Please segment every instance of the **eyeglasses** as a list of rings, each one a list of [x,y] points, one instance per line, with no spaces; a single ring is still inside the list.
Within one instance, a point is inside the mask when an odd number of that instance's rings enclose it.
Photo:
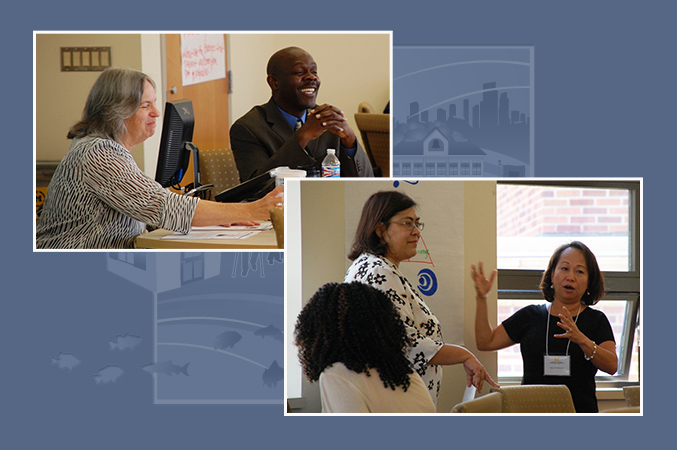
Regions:
[[[409,231],[413,231],[414,228],[416,228],[420,231],[423,231],[425,224],[421,222],[404,221],[398,222],[392,221],[388,223],[394,223],[398,224],[402,226]]]

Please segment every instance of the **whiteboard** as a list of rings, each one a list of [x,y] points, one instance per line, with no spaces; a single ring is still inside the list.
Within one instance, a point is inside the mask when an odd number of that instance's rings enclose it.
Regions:
[[[183,86],[186,86],[213,80],[222,79],[226,77],[226,52],[223,34],[181,34],[181,57],[182,79]]]

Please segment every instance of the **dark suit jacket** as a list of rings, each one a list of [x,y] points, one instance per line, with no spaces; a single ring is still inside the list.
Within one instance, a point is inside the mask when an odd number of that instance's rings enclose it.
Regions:
[[[358,147],[354,158],[350,158],[345,152],[338,136],[328,131],[316,139],[309,142],[305,150],[301,147],[292,129],[272,99],[268,103],[256,106],[234,123],[230,130],[231,145],[240,176],[242,182],[276,167],[287,166],[292,168],[313,166],[319,168],[328,148],[334,148],[341,164],[341,177],[373,177],[373,171],[368,157],[358,142]]]

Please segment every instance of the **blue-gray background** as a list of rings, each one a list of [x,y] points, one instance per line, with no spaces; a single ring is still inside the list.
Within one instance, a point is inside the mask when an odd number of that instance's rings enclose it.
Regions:
[[[674,278],[675,145],[672,134],[676,123],[675,10],[668,1],[452,1],[380,2],[352,1],[315,3],[291,2],[165,2],[152,4],[124,1],[101,3],[67,1],[26,3],[2,14],[3,60],[2,71],[6,205],[3,209],[2,332],[1,407],[2,417],[1,448],[57,448],[84,449],[135,448],[334,448],[394,445],[398,448],[445,446],[567,447],[601,445],[611,448],[635,448],[653,442],[672,441],[675,366],[669,320],[675,317]],[[359,418],[285,417],[278,406],[154,406],[148,391],[70,396],[67,387],[57,388],[52,366],[43,362],[53,355],[53,341],[85,340],[102,328],[120,329],[150,326],[152,314],[148,301],[134,299],[140,290],[123,280],[104,285],[88,275],[100,254],[32,254],[32,206],[32,31],[36,30],[394,30],[394,45],[535,45],[535,160],[536,176],[591,177],[644,176],[644,294],[644,389],[644,418],[525,418],[521,417]],[[356,74],[368,68],[350,67]]]

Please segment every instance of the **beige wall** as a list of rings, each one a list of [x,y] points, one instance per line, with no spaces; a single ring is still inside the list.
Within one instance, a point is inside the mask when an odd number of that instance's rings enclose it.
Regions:
[[[229,97],[231,102],[230,117],[231,123],[246,113],[255,105],[265,103],[270,99],[271,93],[266,81],[266,67],[269,57],[278,50],[290,46],[302,47],[311,54],[318,65],[318,73],[321,80],[321,86],[317,99],[319,103],[330,103],[342,109],[346,115],[351,127],[359,138],[359,132],[354,120],[354,114],[362,101],[369,101],[377,111],[381,112],[390,99],[390,74],[391,38],[390,32],[376,34],[229,34],[229,59],[230,67],[233,72],[233,94]]]
[[[474,331],[475,315],[475,294],[474,285],[470,277],[470,266],[482,260],[488,270],[495,268],[497,264],[496,253],[496,181],[465,181],[464,236],[464,267],[460,268],[464,273],[464,346],[475,354],[493,378],[497,379],[497,352],[479,352],[476,347]],[[455,383],[443,383],[438,408],[438,412],[449,412],[462,399],[465,388],[465,372],[461,366],[445,366],[444,371],[445,380],[453,379]],[[489,317],[496,317],[497,307],[497,282],[488,297],[488,307]],[[486,382],[482,393],[489,393],[489,386]],[[492,325],[496,324],[494,319]]]
[[[71,142],[65,138],[70,127],[80,119],[87,95],[100,72],[60,72],[60,47],[93,47],[100,46],[111,47],[111,63],[117,67],[126,67],[142,70],[141,36],[137,34],[35,34],[35,125],[36,161],[59,161],[66,154]],[[138,165],[143,168],[143,146],[139,146],[132,151]]]

